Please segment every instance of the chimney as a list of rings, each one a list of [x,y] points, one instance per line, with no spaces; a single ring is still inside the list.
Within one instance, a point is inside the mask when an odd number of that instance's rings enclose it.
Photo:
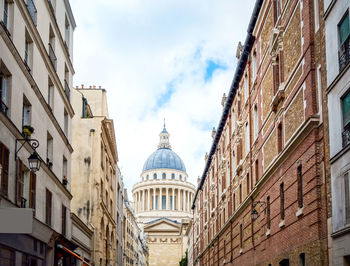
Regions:
[[[212,132],[212,138],[214,139],[216,134],[216,130],[215,127],[213,127]]]
[[[227,99],[225,92],[222,97],[221,105],[224,107]]]
[[[84,84],[81,84],[81,88],[84,88]]]

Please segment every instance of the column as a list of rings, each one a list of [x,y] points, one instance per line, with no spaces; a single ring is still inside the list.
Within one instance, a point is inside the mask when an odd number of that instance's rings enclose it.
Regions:
[[[174,206],[175,200],[174,199],[175,197],[174,192],[174,188],[172,188],[172,210],[175,210],[175,204]]]
[[[169,203],[168,196],[169,198],[168,192],[169,188],[167,186],[166,188],[166,209],[165,207],[166,210],[170,209],[169,207]]]
[[[147,211],[151,210],[150,209],[150,189],[147,189]]]
[[[177,210],[181,211],[180,210],[180,189],[178,189],[178,203]]]
[[[142,211],[145,211],[145,190],[142,190],[142,198],[141,196],[142,200]]]
[[[182,190],[182,210],[185,211],[185,190]]]
[[[155,188],[153,188],[153,205],[152,203],[153,207],[152,209],[155,210]]]

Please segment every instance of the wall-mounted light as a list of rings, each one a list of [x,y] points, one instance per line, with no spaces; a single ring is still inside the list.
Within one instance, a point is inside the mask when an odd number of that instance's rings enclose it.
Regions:
[[[253,202],[252,204],[252,208],[253,208],[251,213],[251,217],[252,221],[254,221],[258,218],[259,214],[257,210],[254,208],[259,204],[263,205],[267,204],[263,201],[256,201],[258,202]]]
[[[17,161],[17,155],[18,153],[25,144],[27,143],[31,146],[34,151],[29,157],[28,160],[30,170],[34,172],[39,171],[41,164],[41,159],[37,152],[36,153],[36,149],[39,145],[39,141],[35,139],[32,139],[28,138],[28,134],[25,134],[25,138],[23,139],[16,139],[15,146],[15,161]],[[17,150],[17,143],[19,142],[22,144],[21,145]]]

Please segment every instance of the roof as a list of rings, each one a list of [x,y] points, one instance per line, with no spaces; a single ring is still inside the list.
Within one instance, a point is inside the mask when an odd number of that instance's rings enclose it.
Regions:
[[[166,220],[173,223],[180,224],[180,223],[175,220],[170,219],[166,217],[162,217],[148,222],[145,223],[148,224],[152,224],[162,220]]]
[[[169,148],[167,148],[163,147],[158,149],[149,156],[144,165],[143,170],[143,171],[159,169],[173,169],[181,171],[186,172],[186,169],[184,164],[181,158],[173,151]]]

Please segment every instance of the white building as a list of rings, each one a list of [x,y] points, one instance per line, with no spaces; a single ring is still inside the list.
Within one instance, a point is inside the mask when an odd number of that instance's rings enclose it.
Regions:
[[[67,0],[24,1],[2,0],[0,4],[0,104],[0,147],[1,191],[0,202],[2,223],[9,212],[19,218],[11,220],[11,224],[1,224],[0,245],[0,265],[56,265],[62,263],[75,265],[77,257],[70,252],[77,247],[72,241],[70,206],[72,196],[70,189],[71,179],[70,174],[72,148],[71,143],[71,120],[74,114],[70,101],[70,89],[74,72],[72,61],[72,50],[73,32],[76,26],[70,5]],[[32,172],[27,159],[35,152],[42,158],[40,171]],[[34,129],[34,133],[26,138],[23,128]]]
[[[191,206],[195,190],[193,184],[187,181],[188,177],[185,166],[182,160],[171,148],[169,141],[169,134],[164,126],[160,138],[158,149],[149,156],[144,165],[141,175],[141,181],[134,185],[132,191],[135,207],[137,221],[141,228],[147,236],[147,240],[149,248],[149,265],[177,265],[185,253],[187,246],[187,237],[183,235],[187,228],[190,219],[192,219]]]
[[[327,75],[327,92],[329,117],[330,157],[331,170],[332,200],[332,224],[329,228],[332,241],[330,259],[333,260],[333,265],[350,265],[350,160],[350,31],[349,14],[350,2],[345,0],[336,1],[324,0],[325,15],[326,43]]]

